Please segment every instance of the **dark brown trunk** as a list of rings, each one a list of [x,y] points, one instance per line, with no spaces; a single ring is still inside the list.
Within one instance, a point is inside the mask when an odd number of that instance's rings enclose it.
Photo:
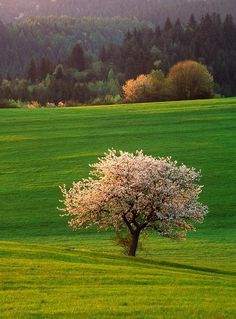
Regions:
[[[128,255],[131,256],[135,257],[136,255],[136,253],[138,245],[139,237],[140,233],[141,232],[138,231],[134,232],[132,235],[131,233],[132,239],[130,246],[129,253]]]

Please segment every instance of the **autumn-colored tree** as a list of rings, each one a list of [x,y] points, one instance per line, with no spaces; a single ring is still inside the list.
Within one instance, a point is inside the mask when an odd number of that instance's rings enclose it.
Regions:
[[[157,100],[160,98],[162,89],[163,89],[165,80],[163,73],[160,71],[154,71],[150,74],[144,75],[145,74],[140,75],[135,79],[128,80],[123,87],[123,90],[126,101],[131,102],[145,102]],[[163,79],[162,77],[163,74]]]
[[[165,101],[171,99],[173,90],[173,86],[171,82],[167,79],[165,78],[164,73],[160,70],[153,70],[148,76],[150,80],[151,84],[149,92],[149,101]]]
[[[138,102],[159,101],[168,100],[172,93],[169,88],[172,87],[171,83],[165,77],[161,70],[154,70],[149,74],[145,75],[141,75],[134,79],[128,80],[123,87],[124,96],[127,102]]]
[[[135,256],[140,234],[145,231],[150,230],[157,231],[160,235],[175,239],[184,239],[188,230],[194,230],[194,224],[202,222],[207,212],[207,207],[199,203],[199,195],[202,189],[198,184],[200,173],[183,165],[179,166],[169,158],[155,158],[151,156],[144,155],[142,151],[138,151],[134,154],[120,151],[109,150],[104,157],[99,159],[98,163],[90,165],[92,169],[89,178],[78,182],[74,182],[72,187],[68,190],[64,187],[61,188],[64,197],[63,201],[64,205],[63,211],[65,215],[71,217],[70,226],[76,229],[87,228],[96,226],[98,230],[114,229],[117,233],[127,229],[131,237],[128,255]]]
[[[213,96],[214,81],[212,76],[209,72],[206,66],[202,64],[195,61],[187,60],[186,61],[180,62],[173,66],[170,71],[168,76],[168,80],[173,84],[174,91],[174,95],[177,97],[175,98],[185,100],[194,99],[209,98]]]
[[[127,102],[138,102],[147,101],[152,83],[148,75],[147,75],[141,74],[143,75],[139,75],[136,79],[131,79],[127,81],[123,87],[123,90],[125,98]]]

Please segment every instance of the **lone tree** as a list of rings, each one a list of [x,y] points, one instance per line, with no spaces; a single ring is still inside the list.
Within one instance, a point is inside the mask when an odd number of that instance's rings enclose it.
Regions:
[[[65,186],[61,188],[64,197],[63,202],[65,206],[62,210],[65,216],[73,217],[69,224],[75,229],[88,228],[94,226],[99,230],[113,229],[118,232],[127,229],[132,239],[129,248],[129,256],[135,256],[140,235],[143,231],[152,230],[157,231],[160,235],[175,239],[184,239],[188,230],[195,230],[194,224],[202,222],[207,212],[207,207],[202,205],[199,201],[199,195],[202,189],[198,184],[201,175],[193,168],[188,168],[184,165],[179,166],[169,158],[156,158],[144,155],[142,151],[138,151],[134,154],[120,151],[109,150],[104,157],[99,159],[98,163],[90,165],[92,169],[89,178],[78,182],[74,182],[72,187],[68,191]]]
[[[181,99],[186,100],[208,98],[213,97],[214,91],[214,81],[213,77],[209,72],[206,66],[202,64],[195,61],[190,60],[186,60],[178,63],[171,68],[168,77],[168,79],[173,85],[177,99]]]

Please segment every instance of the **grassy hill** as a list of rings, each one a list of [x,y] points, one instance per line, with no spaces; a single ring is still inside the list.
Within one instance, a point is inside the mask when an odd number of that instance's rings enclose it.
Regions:
[[[0,306],[5,318],[172,318],[236,318],[236,313],[233,304],[236,273],[235,244],[236,234],[235,193],[236,175],[235,171],[236,153],[236,98],[204,101],[160,103],[64,109],[15,110],[0,110],[0,141],[1,145],[0,160],[1,169],[0,182],[0,211],[1,216],[0,231],[3,280]],[[152,234],[143,240],[144,249],[135,260],[122,256],[118,248],[113,245],[111,233],[73,232],[66,227],[66,220],[61,217],[56,209],[60,195],[57,185],[68,184],[88,175],[88,165],[110,147],[130,151],[140,149],[155,156],[171,156],[179,161],[202,170],[204,189],[202,201],[209,206],[210,212],[204,224],[200,226],[198,232],[191,234],[186,242],[172,242]]]

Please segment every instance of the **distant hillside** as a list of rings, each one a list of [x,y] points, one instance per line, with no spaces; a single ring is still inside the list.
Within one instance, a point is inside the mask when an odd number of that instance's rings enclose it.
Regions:
[[[42,0],[0,0],[0,19],[6,22],[15,20],[27,16],[38,16],[53,15],[57,16],[66,15],[73,17],[93,16],[102,17],[112,17],[116,16],[129,17],[136,17],[139,19],[147,20],[162,25],[168,15],[172,20],[180,18],[184,23],[191,13],[194,13],[198,19],[199,18],[208,12],[209,13],[215,12],[223,15],[230,13],[236,18],[236,9],[235,0],[114,0]]]
[[[83,47],[90,56],[98,55],[102,47],[112,43],[115,44],[121,44],[125,34],[128,30],[139,29],[143,28],[146,24],[140,22],[136,19],[113,17],[115,18],[84,18],[78,19],[67,17],[37,17],[22,19],[15,24],[6,24],[0,23],[0,75],[4,77],[8,74],[12,76],[24,74],[31,58],[38,59],[45,56],[56,63],[66,60],[76,42],[80,42]]]

